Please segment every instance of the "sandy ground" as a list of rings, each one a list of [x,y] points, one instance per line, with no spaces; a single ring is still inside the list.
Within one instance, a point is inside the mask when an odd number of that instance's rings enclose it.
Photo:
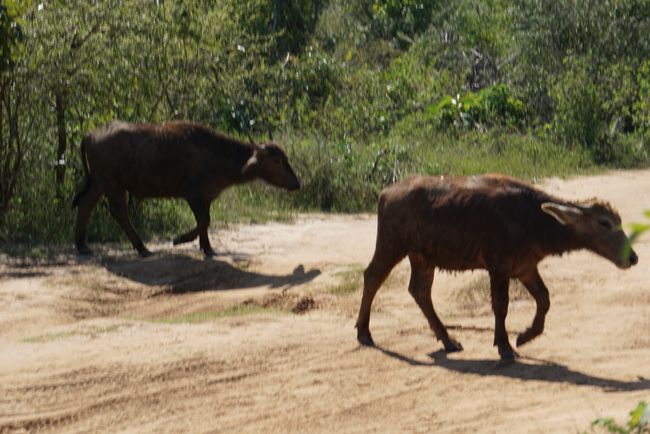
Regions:
[[[71,250],[50,261],[28,261],[4,257],[0,268],[0,432],[439,432],[577,433],[589,430],[591,420],[610,415],[622,422],[640,399],[650,399],[650,236],[635,245],[641,264],[625,272],[593,254],[583,252],[545,260],[540,268],[552,295],[545,334],[519,350],[522,358],[513,364],[501,364],[492,343],[493,323],[484,273],[437,274],[432,295],[437,311],[466,349],[446,357],[407,290],[408,264],[400,263],[377,296],[370,325],[378,348],[359,348],[353,328],[361,295],[362,271],[373,253],[376,223],[374,216],[299,215],[295,223],[237,227],[211,234],[220,256],[204,261],[196,245],[172,248],[170,244],[150,244],[156,255],[143,261],[128,249],[95,246],[99,252],[90,260],[79,260]],[[642,210],[650,208],[650,170],[623,172],[570,180],[547,179],[542,188],[568,198],[603,197],[618,207],[625,221],[643,221]],[[534,313],[534,302],[519,289],[513,288],[508,324],[511,340],[529,325]]]

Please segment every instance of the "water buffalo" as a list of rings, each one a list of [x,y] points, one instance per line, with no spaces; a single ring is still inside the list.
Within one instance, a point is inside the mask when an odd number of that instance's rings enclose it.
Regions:
[[[487,269],[490,277],[492,306],[495,318],[494,342],[502,359],[513,359],[516,355],[509,342],[505,326],[509,299],[508,288],[511,277],[519,279],[536,301],[536,312],[532,325],[517,337],[517,346],[525,344],[543,332],[545,317],[550,305],[548,291],[536,267],[544,257],[585,248],[607,259],[620,268],[629,268],[639,260],[621,226],[619,214],[608,204],[594,199],[576,202],[559,199],[514,178],[498,175],[467,177],[413,177],[384,189],[379,197],[377,239],[374,255],[364,274],[364,289],[357,322],[358,341],[364,345],[374,345],[369,328],[371,306],[375,294],[394,266],[407,255],[412,268],[408,290],[427,319],[432,330],[448,352],[463,350],[461,344],[451,338],[435,311],[430,299],[435,267],[445,270]]]
[[[260,178],[275,186],[291,190],[300,189],[300,182],[281,147],[273,143],[255,145],[246,143],[219,133],[208,127],[184,121],[177,121],[160,124],[132,124],[115,121],[86,135],[81,144],[80,150],[86,181],[82,190],[74,197],[73,205],[78,207],[77,220],[75,230],[75,242],[79,254],[91,254],[85,239],[86,225],[92,210],[103,194],[107,197],[111,214],[124,230],[135,249],[144,257],[151,255],[131,225],[127,211],[126,192],[138,198],[163,197],[178,197],[187,200],[197,221],[196,228],[175,238],[172,243],[177,244],[191,241],[199,237],[201,250],[208,256],[214,255],[208,236],[210,203],[227,187]]]

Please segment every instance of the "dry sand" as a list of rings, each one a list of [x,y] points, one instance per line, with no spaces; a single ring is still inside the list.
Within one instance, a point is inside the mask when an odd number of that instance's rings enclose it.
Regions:
[[[406,289],[409,271],[406,261],[399,265],[377,295],[370,324],[378,348],[359,347],[354,324],[361,293],[361,273],[373,253],[376,223],[374,216],[303,215],[293,223],[244,226],[214,232],[211,236],[220,256],[204,261],[196,245],[171,248],[171,244],[151,244],[155,256],[142,260],[125,247],[101,249],[91,260],[79,260],[71,251],[42,262],[2,258],[0,276],[0,432],[438,432],[576,433],[586,431],[594,418],[611,415],[622,422],[638,401],[650,397],[650,234],[636,244],[640,265],[623,272],[602,258],[586,252],[546,259],[539,268],[552,294],[545,334],[520,349],[521,358],[514,364],[500,364],[493,343],[493,318],[487,296],[485,273],[437,273],[432,294],[437,311],[466,350],[446,357]],[[643,221],[643,210],[650,208],[650,171],[645,169],[567,180],[547,179],[542,188],[567,198],[602,197],[618,207],[625,222]],[[512,337],[527,327],[534,314],[534,301],[515,287],[507,323]]]

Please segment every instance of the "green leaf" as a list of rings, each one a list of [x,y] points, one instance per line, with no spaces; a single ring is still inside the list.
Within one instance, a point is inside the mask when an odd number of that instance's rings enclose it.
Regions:
[[[630,243],[634,243],[642,234],[650,229],[650,224],[634,223],[632,223],[628,225],[631,229],[631,231],[628,238],[629,238]]]
[[[640,401],[635,409],[630,412],[630,419],[628,423],[630,428],[636,428],[640,426],[640,422],[641,418],[644,414],[647,408],[647,403],[644,401]]]

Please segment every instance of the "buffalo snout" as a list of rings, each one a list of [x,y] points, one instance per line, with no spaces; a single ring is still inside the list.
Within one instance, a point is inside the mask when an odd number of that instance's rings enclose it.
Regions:
[[[295,191],[300,189],[302,185],[302,184],[299,179],[296,178],[295,181],[291,182],[289,186],[288,185],[287,190],[291,191]]]

